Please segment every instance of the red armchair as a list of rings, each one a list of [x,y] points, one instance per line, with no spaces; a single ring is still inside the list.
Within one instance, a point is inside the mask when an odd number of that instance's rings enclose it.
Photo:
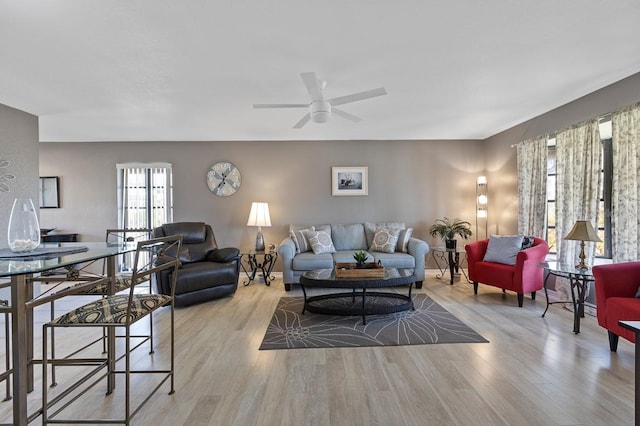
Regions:
[[[616,353],[619,337],[623,337],[631,342],[635,342],[635,333],[618,325],[618,320],[640,320],[640,298],[636,298],[635,295],[640,285],[640,261],[593,266],[593,273],[595,280],[595,284],[598,324],[608,330],[610,350]]]
[[[516,259],[516,265],[510,265],[483,261],[488,245],[488,239],[467,244],[465,248],[467,255],[469,278],[473,282],[475,295],[478,291],[478,283],[490,285],[506,290],[517,292],[518,306],[523,307],[524,293],[530,292],[533,301],[535,297],[535,292],[543,288],[543,269],[537,266],[539,262],[544,262],[549,249],[547,242],[536,237],[531,248],[518,251]]]

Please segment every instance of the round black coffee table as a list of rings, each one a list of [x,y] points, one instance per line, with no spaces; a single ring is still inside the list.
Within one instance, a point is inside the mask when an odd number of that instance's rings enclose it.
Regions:
[[[383,277],[375,278],[364,277],[360,278],[337,278],[333,269],[326,269],[307,271],[300,277],[300,284],[303,291],[304,301],[302,315],[306,311],[323,314],[349,316],[362,316],[363,324],[366,324],[366,315],[387,314],[414,309],[411,293],[416,278],[412,269],[401,269],[385,268]],[[307,297],[306,288],[320,288],[351,289],[351,292],[344,292],[325,294]],[[408,286],[408,295],[387,291],[369,291],[372,289],[391,288],[392,287]]]

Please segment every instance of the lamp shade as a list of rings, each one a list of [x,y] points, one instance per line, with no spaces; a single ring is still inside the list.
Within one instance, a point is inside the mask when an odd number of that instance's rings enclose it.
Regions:
[[[271,223],[268,203],[264,202],[252,202],[249,218],[247,222],[247,226],[270,227]]]
[[[573,227],[569,233],[565,236],[564,240],[571,240],[586,241],[599,242],[602,240],[598,237],[597,233],[589,221],[578,220]]]

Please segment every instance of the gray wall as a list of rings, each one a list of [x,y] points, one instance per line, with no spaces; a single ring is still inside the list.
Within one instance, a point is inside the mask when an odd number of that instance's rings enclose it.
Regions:
[[[585,120],[607,114],[621,108],[640,101],[640,72],[627,78],[532,119],[495,135],[485,140],[486,165],[489,182],[489,232],[502,234],[517,233],[518,200],[516,148],[510,148],[514,144],[547,133],[552,133]]]
[[[38,208],[39,147],[38,138],[38,117],[4,105],[0,104],[0,160],[8,160],[11,164],[6,168],[0,169],[0,173],[14,175],[15,179],[3,182],[9,186],[9,193],[0,189],[0,247],[8,247],[7,230],[12,205],[15,198],[31,198]]]
[[[151,142],[127,143],[40,143],[40,175],[60,176],[61,208],[42,210],[42,227],[56,227],[63,231],[79,232],[81,240],[102,240],[105,228],[116,226],[116,163],[129,161],[144,162],[163,161],[172,163],[174,176],[174,221],[204,221],[213,224],[219,244],[251,248],[255,239],[256,228],[247,228],[246,223],[252,201],[269,201],[273,227],[263,229],[266,243],[279,243],[287,234],[289,223],[345,223],[365,221],[403,221],[415,228],[415,234],[431,243],[439,243],[428,236],[427,229],[435,219],[447,215],[475,221],[475,178],[484,171],[484,151],[482,141],[282,141],[278,142]],[[369,196],[335,197],[331,195],[331,166],[369,166]],[[242,186],[236,194],[227,198],[214,196],[207,187],[205,177],[211,165],[220,160],[232,161],[242,172]]]
[[[252,247],[256,229],[245,227],[251,201],[268,201],[270,205],[273,227],[264,230],[266,243],[278,243],[286,234],[288,223],[302,223],[398,220],[416,228],[416,235],[432,244],[440,244],[427,235],[427,228],[437,217],[452,216],[475,222],[475,178],[486,173],[489,179],[489,233],[516,233],[518,204],[516,150],[511,145],[538,135],[559,130],[573,124],[640,101],[640,73],[492,136],[484,141],[327,141],[229,142],[67,143],[40,143],[40,174],[61,177],[61,208],[41,211],[41,225],[79,233],[84,241],[103,239],[104,228],[116,226],[115,196],[115,163],[131,161],[166,161],[174,164],[175,221],[202,220],[212,224],[221,245]],[[330,166],[369,166],[369,188],[368,197],[332,197],[330,190]],[[213,162],[227,160],[236,164],[242,172],[243,184],[239,192],[229,198],[215,197],[206,187],[205,174]]]

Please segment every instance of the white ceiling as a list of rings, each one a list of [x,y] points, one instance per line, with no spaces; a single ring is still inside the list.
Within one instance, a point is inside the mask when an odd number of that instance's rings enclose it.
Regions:
[[[329,140],[358,139],[482,139],[640,71],[640,2],[636,0],[453,0],[447,1],[407,0],[183,0],[0,0],[0,102],[40,116],[40,141]],[[326,124],[309,123],[302,129],[291,129],[306,110],[300,109],[252,109],[252,103],[305,103],[309,99],[299,74],[311,70],[328,83],[324,96],[331,98],[383,86],[389,95],[341,106],[344,111],[364,118],[357,124],[335,116]]]

